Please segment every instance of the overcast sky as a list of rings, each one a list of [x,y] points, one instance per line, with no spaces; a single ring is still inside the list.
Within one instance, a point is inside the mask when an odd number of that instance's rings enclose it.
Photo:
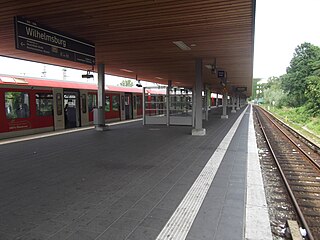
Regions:
[[[255,37],[254,68],[254,77],[259,78],[267,78],[273,76],[279,76],[286,73],[286,67],[288,67],[293,56],[294,51],[297,46],[304,42],[309,42],[320,47],[320,29],[319,25],[320,21],[320,0],[257,0]]]
[[[320,0],[257,0],[256,12],[254,66],[254,78],[267,78],[273,76],[279,76],[285,73],[296,47],[304,42],[309,42],[320,47],[320,29],[319,25],[320,21]],[[0,73],[5,74],[25,75],[37,77],[41,77],[43,69],[43,64],[29,63],[0,57]],[[48,65],[46,67],[46,78],[62,79],[63,74],[61,68]],[[80,80],[84,71],[68,70],[67,75],[69,80]],[[120,80],[114,80],[117,79],[110,76],[105,81],[116,84]],[[93,81],[84,79],[84,81]]]

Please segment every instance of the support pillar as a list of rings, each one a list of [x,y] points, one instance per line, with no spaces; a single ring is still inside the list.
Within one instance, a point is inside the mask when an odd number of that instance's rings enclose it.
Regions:
[[[142,98],[142,105],[143,119],[143,125],[147,124],[146,123],[146,110],[145,112],[146,107],[145,103],[146,99],[145,91],[145,87],[143,87]]]
[[[205,120],[208,121],[209,119],[209,110],[208,105],[209,107],[210,94],[210,90],[206,85],[204,86],[205,92],[205,96],[204,100],[205,104],[204,103],[205,116]]]
[[[223,114],[221,116],[222,119],[228,119],[227,110],[227,93],[225,92],[223,92],[222,104],[223,110]]]
[[[237,106],[236,110],[240,110],[240,96],[238,96],[237,99]]]
[[[95,129],[99,131],[103,131],[108,129],[108,128],[105,124],[105,74],[104,69],[105,71],[105,65],[103,64],[98,64],[98,106],[95,110],[94,115],[94,121]]]
[[[232,96],[232,108],[231,113],[236,113],[236,108],[235,110],[236,104],[236,96]]]
[[[203,84],[202,79],[202,59],[196,59],[195,62],[195,71],[196,75],[195,84],[195,89],[194,93],[195,97],[194,96],[195,104],[194,120],[195,124],[194,129],[192,129],[192,135],[201,136],[205,135],[206,133],[206,129],[202,128],[202,88]]]
[[[167,99],[166,106],[167,122],[167,126],[170,126],[170,92],[172,85],[172,81],[170,80],[168,80],[168,85],[166,93],[167,97],[166,95]]]
[[[218,103],[218,93],[216,93],[216,100],[215,104],[218,109],[219,104]]]

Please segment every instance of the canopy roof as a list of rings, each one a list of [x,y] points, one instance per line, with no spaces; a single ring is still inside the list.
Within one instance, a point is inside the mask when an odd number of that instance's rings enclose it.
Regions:
[[[0,55],[63,66],[86,70],[91,68],[91,66],[23,51],[15,49],[14,16],[21,16],[62,32],[87,40],[95,44],[96,48],[96,63],[105,63],[106,73],[133,78],[137,75],[138,79],[165,84],[170,80],[177,86],[191,87],[195,80],[195,58],[203,58],[203,81],[216,91],[222,88],[220,82],[210,69],[212,64],[219,69],[227,71],[228,80],[227,85],[230,92],[233,87],[247,87],[246,95],[251,95],[253,64],[254,27],[255,15],[255,0],[188,0],[184,1],[170,0],[150,0],[112,1],[98,0],[94,1],[80,0],[48,0],[44,1],[32,0],[26,1],[8,0],[1,4],[0,12],[1,16]],[[182,41],[186,45],[188,50],[181,50],[174,42]]]

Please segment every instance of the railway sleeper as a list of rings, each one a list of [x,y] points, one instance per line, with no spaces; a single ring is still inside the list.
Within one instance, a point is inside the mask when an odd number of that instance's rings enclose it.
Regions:
[[[290,235],[287,237],[291,236],[292,240],[303,240],[300,230],[300,228],[297,222],[298,221],[291,220],[287,220],[287,230],[286,235]]]

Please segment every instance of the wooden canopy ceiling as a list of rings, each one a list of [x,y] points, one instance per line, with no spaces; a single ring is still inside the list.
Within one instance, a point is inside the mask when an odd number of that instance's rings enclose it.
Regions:
[[[204,82],[210,85],[213,90],[221,89],[220,81],[205,65],[213,63],[215,58],[218,68],[228,72],[228,81],[227,85],[230,92],[232,87],[247,87],[246,95],[251,95],[253,64],[253,55],[255,8],[255,0],[126,0],[111,1],[101,0],[90,1],[86,0],[27,0],[8,0],[1,3],[0,13],[1,19],[0,30],[0,55],[64,66],[87,70],[90,66],[22,51],[15,49],[14,30],[14,16],[22,16],[49,27],[95,43],[96,49],[96,63],[105,63],[106,73],[133,78],[137,75],[138,79],[167,84],[169,79],[177,86],[192,86],[195,80],[195,58],[203,58],[203,74]],[[173,41],[182,41],[192,49],[184,52],[175,45]],[[132,71],[127,73],[124,69]]]

